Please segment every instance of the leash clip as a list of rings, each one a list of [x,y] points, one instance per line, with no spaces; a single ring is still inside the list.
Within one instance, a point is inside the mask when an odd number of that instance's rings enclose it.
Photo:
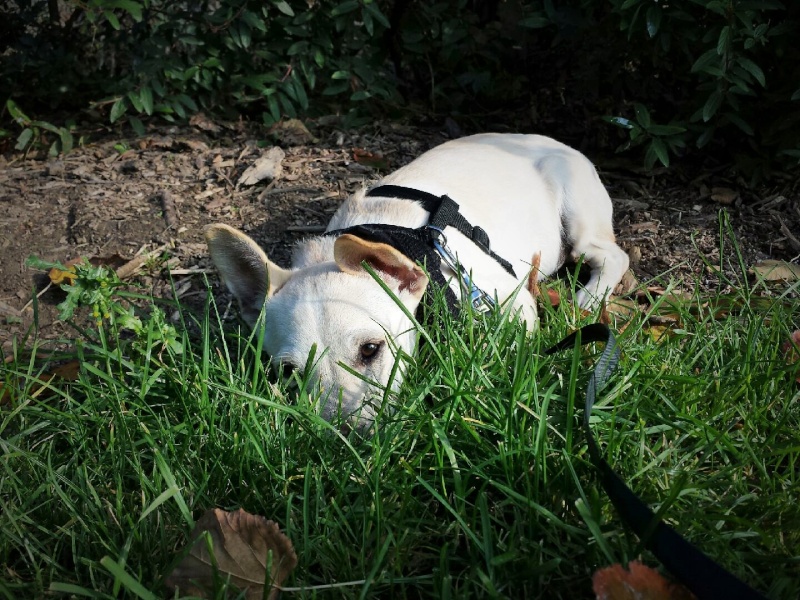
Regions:
[[[469,301],[475,313],[484,314],[496,308],[496,301],[487,293],[476,285],[473,279],[447,245],[447,240],[442,230],[434,226],[429,225],[425,227],[429,232],[432,245],[446,265],[458,275],[462,290],[462,296],[469,294]]]

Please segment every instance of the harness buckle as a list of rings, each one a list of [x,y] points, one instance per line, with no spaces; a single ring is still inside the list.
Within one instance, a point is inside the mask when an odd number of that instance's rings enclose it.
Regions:
[[[429,225],[425,227],[430,233],[431,242],[435,250],[448,267],[458,275],[463,297],[468,294],[470,303],[474,312],[481,314],[489,312],[495,308],[496,304],[495,300],[487,293],[476,285],[473,279],[447,245],[447,240],[442,230],[434,226]]]

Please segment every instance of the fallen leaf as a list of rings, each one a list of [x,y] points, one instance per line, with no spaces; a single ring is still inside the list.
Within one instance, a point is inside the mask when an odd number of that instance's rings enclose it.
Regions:
[[[317,138],[311,134],[311,133],[302,121],[298,119],[288,119],[275,124],[270,128],[269,133],[275,136],[284,143],[288,145],[301,145],[318,142]]]
[[[242,185],[251,186],[263,180],[267,179],[271,180],[279,177],[282,171],[282,162],[285,157],[285,153],[280,147],[274,146],[244,171],[238,181],[237,186]]]
[[[116,269],[116,274],[119,279],[124,280],[134,275],[151,256],[150,253],[136,256],[125,264]]]
[[[213,133],[219,133],[222,128],[210,119],[202,112],[197,112],[189,119],[189,124],[200,129]]]
[[[592,578],[593,590],[598,600],[690,600],[694,598],[693,594],[681,585],[669,582],[657,571],[644,565],[638,561],[630,561],[627,570],[619,564],[615,564],[595,572]]]
[[[275,600],[280,592],[280,586],[297,564],[297,558],[291,542],[279,529],[277,524],[260,516],[251,514],[241,509],[234,512],[213,509],[206,512],[197,522],[191,536],[192,542],[191,550],[166,579],[165,583],[173,592],[178,588],[181,595],[194,595],[204,598],[210,597],[216,572],[218,577],[229,578],[232,584],[244,592],[247,600],[261,599],[265,597],[265,584],[271,587],[267,598]],[[209,542],[205,540],[204,532],[208,534]],[[213,559],[209,551],[209,543],[213,553]]]
[[[532,256],[531,269],[529,272],[527,288],[532,297],[535,299],[541,295],[541,291],[538,283],[541,260],[541,252],[538,252]]]
[[[642,313],[643,309],[641,305],[636,301],[612,296],[608,301],[605,308],[610,314],[627,320],[632,318],[634,316]]]
[[[353,154],[354,160],[359,164],[380,170],[389,170],[389,160],[379,153],[373,153],[360,148],[353,148]]]
[[[639,284],[633,272],[629,269],[624,273],[622,278],[613,291],[614,295],[619,296],[624,296],[633,292]]]
[[[739,194],[737,191],[729,188],[721,187],[713,187],[711,191],[711,199],[716,202],[723,205],[730,205],[738,198]]]
[[[55,379],[59,379],[67,381],[74,381],[78,379],[80,368],[80,362],[76,359],[63,363],[49,371],[36,377],[36,382],[31,385],[27,392],[30,397],[43,399],[47,397],[48,384]],[[8,387],[12,385],[19,389],[24,389],[24,377],[14,377],[18,380],[14,384],[7,380],[6,383],[0,382],[0,406],[11,401],[12,393]],[[8,357],[5,362],[10,363],[12,357]]]
[[[765,260],[753,265],[751,271],[765,281],[776,281],[793,282],[800,279],[800,265],[778,260]]]
[[[48,273],[49,278],[52,283],[59,286],[65,283],[71,285],[77,277],[74,267],[74,265],[71,265],[65,270],[54,267]]]

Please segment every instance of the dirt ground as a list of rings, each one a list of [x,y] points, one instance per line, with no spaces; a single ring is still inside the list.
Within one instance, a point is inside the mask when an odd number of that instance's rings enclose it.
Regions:
[[[137,257],[138,268],[129,279],[157,297],[172,297],[170,274],[182,301],[201,306],[206,294],[203,273],[218,285],[201,236],[204,224],[221,221],[242,229],[259,242],[275,262],[287,266],[293,243],[320,230],[347,195],[381,175],[379,168],[395,169],[448,137],[444,131],[380,124],[355,133],[317,123],[312,126],[315,138],[294,123],[268,137],[266,133],[194,119],[191,127],[162,129],[140,139],[105,138],[91,143],[57,159],[27,158],[13,152],[0,156],[0,350],[7,356],[12,344],[30,328],[34,315],[30,301],[49,282],[45,274],[26,267],[28,256],[62,262],[81,256],[125,263]],[[800,173],[778,175],[770,184],[751,190],[722,170],[688,173],[686,168],[649,174],[616,158],[593,157],[613,199],[619,243],[629,252],[636,277],[643,283],[663,274],[662,284],[671,278],[687,291],[696,285],[716,289],[720,278],[704,261],[719,262],[719,210],[725,207],[747,266],[766,258],[798,262],[800,250]],[[279,177],[250,186],[237,185],[242,172],[274,144],[286,151]],[[47,339],[68,338],[75,334],[56,318],[55,305],[63,299],[63,292],[52,287],[39,297],[39,335]]]

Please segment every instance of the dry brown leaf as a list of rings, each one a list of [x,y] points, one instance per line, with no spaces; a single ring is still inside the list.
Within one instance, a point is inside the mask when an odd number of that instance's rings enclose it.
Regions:
[[[359,148],[353,148],[353,156],[355,161],[360,164],[366,166],[376,169],[385,171],[389,169],[389,163],[388,159],[379,153],[375,153]]]
[[[138,255],[123,265],[116,269],[116,274],[122,281],[134,275],[144,264],[151,255],[151,254]]]
[[[632,270],[629,269],[624,273],[622,278],[615,288],[613,293],[617,296],[624,296],[629,294],[635,290],[639,284]]]
[[[234,512],[213,509],[206,512],[196,524],[191,536],[192,542],[191,550],[167,578],[165,583],[171,590],[180,589],[181,594],[189,594],[206,598],[213,587],[215,564],[218,574],[230,579],[231,583],[244,592],[247,600],[263,599],[265,583],[272,586],[267,597],[271,600],[277,598],[281,585],[297,564],[297,558],[291,542],[279,529],[277,524],[260,516],[251,514],[241,509]],[[213,554],[213,562],[205,537],[204,532],[209,533]],[[267,574],[268,564],[271,570]]]
[[[47,384],[56,379],[61,379],[67,381],[74,381],[78,379],[80,368],[80,362],[76,359],[62,364],[45,373],[43,373],[36,378],[38,382],[33,384],[28,390],[29,396],[43,399],[49,395],[47,392]],[[11,391],[0,381],[0,406],[8,403],[11,399]],[[21,390],[25,384],[21,381],[14,383],[11,380],[6,382],[11,385],[18,386]],[[11,362],[11,357],[8,357],[5,362],[7,363]]]
[[[71,265],[65,270],[54,267],[48,273],[49,278],[52,283],[59,286],[65,283],[71,285],[77,277],[74,267]]]
[[[218,133],[223,129],[203,113],[199,112],[194,114],[189,121],[190,125],[212,133]]]
[[[298,119],[288,119],[275,124],[270,128],[269,133],[276,136],[280,140],[288,145],[303,145],[318,142],[317,138],[311,134],[311,133],[302,121]]]
[[[538,282],[541,260],[541,252],[538,252],[532,256],[531,269],[528,277],[527,288],[529,292],[534,299],[538,298],[541,294],[540,286]]]
[[[244,171],[238,181],[237,185],[243,185],[250,186],[266,179],[271,180],[280,177],[282,170],[282,162],[285,157],[285,153],[280,147],[274,146]]]
[[[711,199],[716,202],[723,205],[730,205],[738,198],[739,194],[736,190],[724,187],[713,187],[711,191]]]
[[[627,570],[619,564],[615,564],[595,572],[592,578],[593,590],[598,600],[690,600],[694,598],[693,594],[681,585],[669,582],[657,571],[644,565],[638,561],[630,561]]]
[[[778,281],[793,282],[800,279],[800,265],[778,260],[764,260],[754,265],[751,269],[755,274],[766,281]]]
[[[634,316],[640,314],[643,310],[642,306],[637,301],[612,296],[607,303],[606,310],[612,315],[628,320]]]

